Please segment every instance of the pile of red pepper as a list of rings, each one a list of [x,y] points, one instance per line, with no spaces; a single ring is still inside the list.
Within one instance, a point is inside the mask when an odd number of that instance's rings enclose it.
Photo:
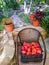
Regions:
[[[42,53],[42,49],[40,47],[39,43],[35,42],[31,42],[31,43],[24,42],[22,46],[21,47],[21,53],[24,54],[28,55],[41,54]]]

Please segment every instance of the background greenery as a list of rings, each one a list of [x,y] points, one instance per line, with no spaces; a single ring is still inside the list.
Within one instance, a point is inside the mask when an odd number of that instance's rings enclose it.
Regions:
[[[43,10],[46,14],[47,17],[49,14],[49,7],[47,8],[46,8]]]
[[[23,13],[22,13],[20,15],[19,13],[19,17],[25,22],[23,23],[30,23],[29,14],[28,15]]]
[[[33,0],[31,1],[37,3],[41,3],[45,4],[46,1],[44,0]],[[24,0],[20,0],[20,4],[24,4]],[[27,0],[27,4],[31,3],[30,2],[30,0]]]
[[[48,35],[49,33],[49,16],[44,16],[46,17],[42,20],[41,25],[46,31]]]
[[[19,9],[19,4],[15,1],[17,0],[0,0],[0,21],[1,23],[2,18],[7,17],[9,17],[10,13],[11,15],[10,9],[17,10]]]
[[[11,8],[15,10],[19,9],[19,4],[15,1],[17,0],[4,0],[4,1],[9,9],[10,8]]]

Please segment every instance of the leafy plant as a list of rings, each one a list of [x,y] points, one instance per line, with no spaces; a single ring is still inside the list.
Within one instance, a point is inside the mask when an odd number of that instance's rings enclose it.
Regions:
[[[22,20],[26,23],[30,23],[29,15],[22,13],[19,15]]]
[[[20,0],[20,4],[24,4],[24,0]]]
[[[3,18],[5,18],[1,13],[0,15],[0,23],[1,23]]]
[[[10,9],[14,10],[19,9],[19,4],[15,1],[17,0],[0,0],[0,11],[2,11],[4,16],[7,17],[9,17],[11,15],[11,11],[9,11]]]
[[[49,33],[49,16],[46,16],[42,21],[41,25],[47,32],[48,35]]]
[[[0,3],[0,11],[2,12],[3,16],[8,17],[8,12],[7,12],[9,9],[4,0],[1,0]]]
[[[0,31],[3,31],[4,29],[4,27],[1,23],[0,27]]]
[[[20,4],[24,4],[24,0],[20,0]],[[30,4],[30,0],[26,0],[26,3],[29,4]]]
[[[15,1],[17,0],[4,0],[4,1],[8,7],[9,8],[13,8],[11,9],[15,10],[19,9],[19,4]]]
[[[30,11],[31,12],[35,12],[35,9],[32,5]]]
[[[49,8],[46,8],[43,10],[46,14],[47,17],[49,14]]]

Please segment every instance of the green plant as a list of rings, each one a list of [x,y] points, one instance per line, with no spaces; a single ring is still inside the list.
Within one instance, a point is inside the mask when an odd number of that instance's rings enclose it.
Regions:
[[[3,31],[4,29],[4,27],[1,23],[0,27],[0,31]]]
[[[49,6],[49,0],[46,0],[46,4],[48,4]]]
[[[24,0],[20,0],[20,4],[24,4]],[[26,3],[29,4],[30,4],[30,0],[26,0]]]
[[[4,0],[0,0],[0,11],[2,12],[3,16],[8,17],[8,12],[7,12],[9,9]]]
[[[1,24],[2,20],[4,17],[1,13],[0,15],[0,22]]]
[[[48,35],[49,33],[49,16],[46,16],[42,21],[41,25],[47,32]]]
[[[35,9],[32,5],[30,11],[31,12],[35,12]]]
[[[19,9],[19,4],[15,1],[17,0],[4,0],[4,1],[8,7],[9,8],[13,8],[11,9],[15,10]]]
[[[15,1],[17,0],[0,0],[0,11],[4,13],[2,14],[7,18],[10,16],[8,15],[12,13],[8,11],[11,9],[15,10],[18,9],[19,9],[19,4]]]
[[[22,13],[19,15],[22,20],[26,23],[30,23],[29,15]]]
[[[43,10],[46,14],[47,17],[49,14],[49,8],[46,8]]]
[[[24,4],[24,0],[20,0],[20,4]]]

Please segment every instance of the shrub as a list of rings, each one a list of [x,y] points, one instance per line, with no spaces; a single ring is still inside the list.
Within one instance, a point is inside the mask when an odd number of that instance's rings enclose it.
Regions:
[[[47,32],[48,35],[49,33],[49,16],[46,16],[42,21],[41,25]]]

